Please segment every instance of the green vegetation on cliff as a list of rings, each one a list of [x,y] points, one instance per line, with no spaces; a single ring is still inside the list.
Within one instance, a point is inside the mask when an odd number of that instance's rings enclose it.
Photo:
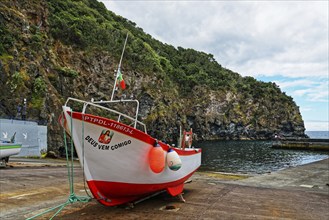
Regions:
[[[103,4],[95,0],[21,0],[15,1],[5,0],[0,2],[0,48],[1,96],[0,117],[15,116],[17,106],[25,96],[28,100],[28,119],[45,120],[54,136],[50,138],[50,144],[60,144],[59,126],[55,123],[61,106],[68,95],[83,99],[108,99],[113,81],[113,73],[117,66],[126,34],[129,34],[123,65],[124,78],[127,82],[126,95],[134,94],[141,102],[141,117],[145,120],[153,135],[166,139],[170,139],[179,125],[186,127],[192,127],[197,135],[197,139],[254,138],[268,138],[276,132],[294,136],[304,136],[304,125],[298,107],[291,98],[281,91],[275,83],[263,83],[251,77],[243,77],[232,71],[221,66],[210,54],[180,47],[176,48],[157,40],[130,21],[107,10]]]

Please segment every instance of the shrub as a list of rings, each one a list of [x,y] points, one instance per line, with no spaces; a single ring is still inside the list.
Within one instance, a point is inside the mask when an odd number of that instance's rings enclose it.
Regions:
[[[66,77],[70,77],[74,78],[78,76],[79,75],[78,72],[68,67],[55,67],[55,70],[60,74]]]

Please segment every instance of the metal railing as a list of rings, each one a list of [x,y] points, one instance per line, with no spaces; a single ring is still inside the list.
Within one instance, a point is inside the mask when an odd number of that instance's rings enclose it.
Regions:
[[[129,126],[132,126],[132,124],[135,126],[133,126],[136,130],[137,128],[137,124],[141,125],[144,129],[144,132],[147,133],[146,125],[138,120],[139,104],[138,100],[122,100],[102,101],[93,101],[91,102],[85,101],[69,97],[71,98],[68,98],[65,104],[66,107],[69,101],[73,101],[78,102],[83,104],[83,107],[81,113],[84,115],[88,106],[92,106],[98,108],[103,109],[110,112],[115,114],[118,115],[117,122],[123,123]],[[113,109],[107,107],[99,104],[105,104],[124,103],[132,103],[130,102],[135,102],[136,104],[136,112],[134,117],[132,117],[128,115]],[[123,117],[126,118],[132,121],[132,123],[131,124],[127,124],[123,122],[121,122],[121,118]]]

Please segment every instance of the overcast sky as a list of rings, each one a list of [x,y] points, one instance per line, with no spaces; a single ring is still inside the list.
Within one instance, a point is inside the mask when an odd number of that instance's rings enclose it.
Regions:
[[[328,64],[329,60],[328,51],[328,1],[177,1],[101,0],[109,10],[136,23],[141,28],[155,38],[165,43],[186,48],[190,48],[212,54],[221,65],[244,76],[252,76],[259,80],[276,82],[282,90],[292,97],[300,108],[307,130],[329,130],[328,114]]]

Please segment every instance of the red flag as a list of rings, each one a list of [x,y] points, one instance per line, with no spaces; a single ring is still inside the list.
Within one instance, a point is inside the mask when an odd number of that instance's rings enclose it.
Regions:
[[[122,74],[120,70],[117,71],[119,71],[117,79],[119,82],[121,88],[123,91],[126,87],[125,82],[122,76]]]
[[[124,90],[126,87],[124,79],[123,78],[120,82],[120,87]]]

